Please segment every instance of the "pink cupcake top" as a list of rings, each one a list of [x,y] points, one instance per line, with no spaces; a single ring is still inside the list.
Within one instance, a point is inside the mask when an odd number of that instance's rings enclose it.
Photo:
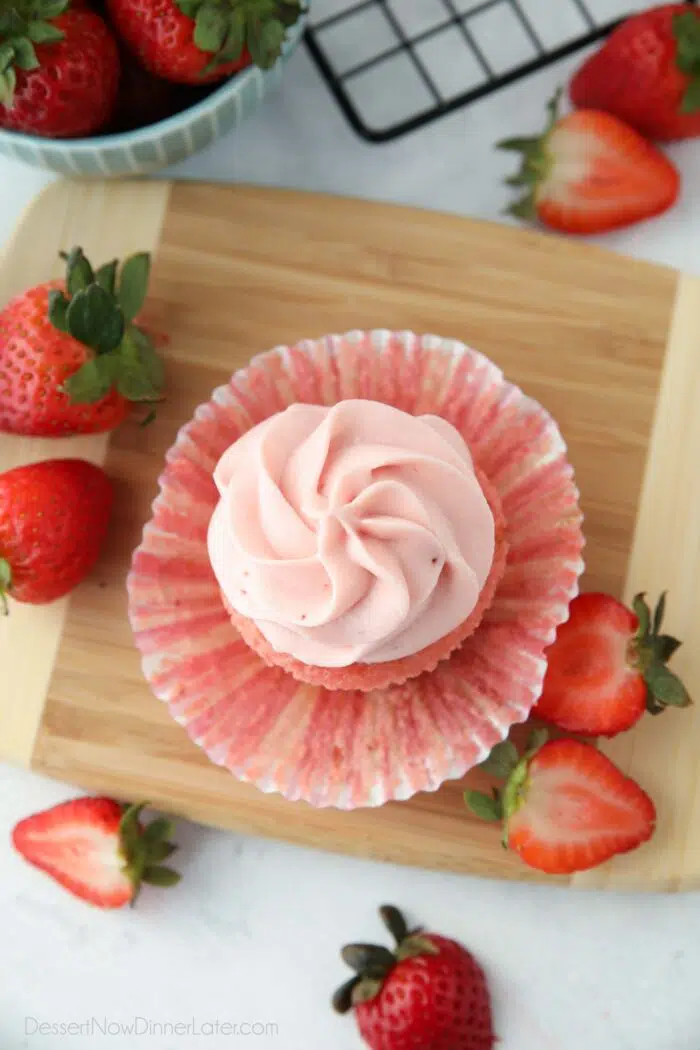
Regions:
[[[215,468],[214,478],[220,497],[209,524],[208,551],[213,571],[229,605],[253,621],[272,647],[307,664],[329,667],[394,660],[416,653],[452,631],[473,612],[490,571],[495,551],[495,521],[474,471],[469,450],[454,426],[435,416],[416,417],[377,401],[347,400],[330,407],[298,403],[258,424],[227,449]]]

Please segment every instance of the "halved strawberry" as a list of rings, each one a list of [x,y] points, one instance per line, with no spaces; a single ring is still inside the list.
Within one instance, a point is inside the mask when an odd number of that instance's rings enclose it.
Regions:
[[[498,143],[498,148],[523,153],[520,172],[506,181],[508,185],[526,188],[526,195],[508,209],[509,214],[526,219],[538,219],[547,226],[572,234],[590,234],[608,231],[657,215],[667,210],[677,199],[680,187],[680,176],[673,164],[657,149],[624,123],[609,114],[594,110],[580,110],[560,118],[558,114],[559,92],[549,105],[549,122],[543,134],[534,137],[511,138]]]
[[[508,776],[504,789],[490,797],[474,791],[466,792],[465,800],[470,809],[481,818],[504,822],[504,845],[512,849],[531,867],[553,874],[568,874],[598,866],[617,854],[631,851],[650,839],[655,829],[656,813],[652,800],[636,782],[626,776],[605,756],[590,744],[570,739],[559,739],[541,743],[542,736],[535,734],[532,745],[520,759],[514,744],[507,742],[497,746],[483,768],[488,772]]]
[[[572,601],[568,620],[560,626],[554,643],[547,651],[547,670],[542,693],[535,710],[538,717],[568,731],[594,736],[614,736],[635,724],[646,711],[656,715],[669,706],[684,707],[690,705],[690,698],[682,682],[666,665],[681,643],[677,639],[661,633],[666,595],[661,596],[653,615],[642,593],[635,597],[632,611],[609,595],[594,592],[580,595]]]
[[[15,848],[31,864],[48,874],[74,895],[87,902],[103,909],[114,909],[135,901],[142,883],[166,887],[178,882],[181,876],[161,863],[177,849],[169,840],[172,830],[171,821],[160,817],[143,828],[139,818],[145,803],[125,808],[113,799],[85,797],[63,803],[20,821],[13,830],[12,838]]]

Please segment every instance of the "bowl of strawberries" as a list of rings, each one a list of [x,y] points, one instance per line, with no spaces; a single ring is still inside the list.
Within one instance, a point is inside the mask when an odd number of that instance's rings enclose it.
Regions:
[[[0,153],[64,174],[102,177],[146,174],[174,163],[206,147],[247,117],[281,76],[283,65],[302,37],[306,6],[303,0],[0,0]]]

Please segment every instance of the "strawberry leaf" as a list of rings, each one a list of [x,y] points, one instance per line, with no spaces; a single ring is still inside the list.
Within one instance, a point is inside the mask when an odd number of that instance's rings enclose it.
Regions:
[[[687,11],[674,16],[672,23],[673,34],[677,43],[676,58],[676,63],[679,70],[684,73],[691,75],[700,71],[700,17],[695,11]]]
[[[92,284],[73,295],[67,310],[67,321],[70,334],[79,341],[95,350],[99,354],[106,354],[116,349],[122,341],[125,327],[123,311],[116,305],[112,297],[97,282]]]
[[[181,877],[179,873],[167,867],[159,865],[147,865],[143,870],[141,878],[143,882],[152,885],[162,887],[170,887],[175,885],[180,882]]]
[[[228,30],[224,44],[222,59],[225,61],[235,61],[239,59],[243,50],[245,42],[245,16],[244,12],[241,8],[237,8],[232,13],[228,25]]]
[[[285,36],[285,27],[278,19],[274,19],[263,23],[259,21],[252,32],[249,28],[247,43],[252,59],[257,66],[263,69],[270,69],[278,59]]]
[[[379,914],[383,923],[398,944],[402,942],[408,934],[408,928],[404,917],[400,910],[392,905],[382,905],[379,909]]]
[[[228,31],[228,19],[223,10],[213,5],[205,4],[198,10],[195,20],[195,26],[193,38],[195,45],[202,51],[214,53],[218,53],[223,46]]]
[[[178,9],[187,17],[194,19],[201,5],[202,0],[176,0]]]
[[[662,592],[654,612],[652,631],[653,635],[658,635],[659,631],[661,627],[666,607],[666,592]]]
[[[71,0],[29,0],[27,8],[32,18],[47,21],[57,17],[69,8]]]
[[[169,819],[161,817],[154,820],[146,827],[142,835],[141,841],[143,846],[148,849],[153,845],[167,840],[172,836],[174,828],[172,823]]]
[[[56,43],[63,39],[65,34],[57,27],[46,21],[35,21],[28,24],[27,29],[27,34],[30,41],[35,44],[43,44]]]
[[[124,810],[120,822],[119,831],[121,848],[126,859],[130,861],[136,856],[139,850],[141,836],[140,815],[148,803],[145,802],[129,806]]]
[[[657,660],[662,663],[667,663],[681,646],[681,641],[669,635],[660,635],[654,639],[654,654]]]
[[[506,151],[521,152],[527,157],[531,156],[536,157],[541,153],[542,143],[541,137],[514,137],[501,140],[495,144],[495,148]]]
[[[14,56],[14,49],[11,43],[6,43],[0,44],[0,72],[4,72],[10,68],[12,64]]]
[[[637,634],[640,639],[646,638],[649,632],[650,620],[650,610],[645,598],[645,593],[639,593],[634,597],[632,605],[635,614],[638,620],[638,627]]]
[[[9,609],[7,598],[7,593],[11,590],[12,584],[12,570],[8,561],[4,558],[0,558],[0,615],[8,615]]]
[[[149,848],[148,855],[149,861],[154,864],[158,863],[169,858],[177,849],[176,845],[170,842],[157,842]]]
[[[503,809],[501,800],[477,791],[470,790],[464,793],[464,800],[468,808],[474,815],[483,820],[491,822],[500,822],[503,817]]]
[[[94,403],[102,399],[110,390],[114,384],[118,366],[118,357],[112,354],[98,356],[86,362],[74,373],[65,380],[62,389],[69,397],[72,402],[85,404]]]
[[[10,108],[12,107],[14,99],[14,93],[16,86],[16,72],[11,66],[0,73],[0,104]]]
[[[14,7],[9,7],[11,8],[0,11],[0,36],[10,38],[21,35],[25,30],[26,25],[25,21]]]
[[[501,779],[507,779],[519,761],[519,755],[516,746],[510,741],[503,741],[495,746],[485,761],[480,764],[480,768],[489,775]]]
[[[691,699],[680,678],[667,667],[658,663],[652,663],[645,676],[645,680],[654,700],[664,706],[686,707],[690,705]]]
[[[111,296],[115,295],[116,277],[118,263],[115,259],[99,267],[95,274],[95,281]]]
[[[61,257],[66,261],[66,287],[71,296],[88,287],[95,279],[92,267],[80,247],[75,247],[68,253],[60,252]]]
[[[151,402],[158,399],[160,391],[153,383],[140,361],[121,356],[117,378],[117,388],[122,397],[132,402]]]
[[[384,946],[360,943],[362,944],[351,944],[344,946],[341,952],[341,957],[345,963],[363,977],[377,978],[382,979],[396,965],[396,956]]]
[[[352,1004],[356,1006],[374,999],[379,993],[382,987],[382,983],[381,979],[364,978],[356,983],[352,991]]]
[[[337,989],[332,998],[332,1007],[334,1011],[342,1015],[347,1013],[352,1009],[353,1003],[352,993],[361,980],[359,976],[355,975]]]
[[[694,77],[687,86],[681,103],[680,110],[681,114],[691,114],[700,111],[700,77]]]
[[[288,28],[294,25],[298,20],[302,12],[303,8],[299,0],[279,0],[277,16],[284,26]]]
[[[145,300],[150,271],[150,253],[138,253],[126,259],[122,266],[117,297],[125,318],[127,322],[131,322],[142,308]]]
[[[68,333],[67,309],[69,304],[63,293],[57,289],[53,289],[49,291],[48,300],[49,304],[48,310],[49,320],[60,332]]]
[[[439,950],[430,938],[419,933],[413,933],[403,940],[398,948],[396,955],[400,961],[410,958],[418,957],[424,955],[435,955],[439,954]]]
[[[12,582],[12,571],[9,563],[5,558],[0,558],[0,591],[4,592],[10,589]]]
[[[39,62],[33,45],[31,41],[28,37],[17,37],[12,43],[14,54],[14,63],[17,68],[28,71],[38,68]]]
[[[505,209],[505,213],[513,217],[528,220],[536,218],[536,207],[534,194],[529,194],[518,201],[510,205]]]

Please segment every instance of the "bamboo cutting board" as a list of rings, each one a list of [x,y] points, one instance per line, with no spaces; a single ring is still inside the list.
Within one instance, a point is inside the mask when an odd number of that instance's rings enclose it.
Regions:
[[[700,687],[700,280],[562,239],[423,211],[284,191],[151,182],[53,184],[27,211],[0,265],[0,300],[60,272],[57,252],[79,242],[97,262],[148,248],[155,256],[148,320],[173,337],[167,355],[169,397],[154,425],[143,430],[129,423],[112,436],[51,441],[0,437],[0,468],[57,455],[82,455],[105,464],[117,485],[117,507],[112,536],[96,573],[68,600],[37,608],[16,606],[0,626],[0,757],[81,786],[130,799],[148,798],[159,807],[203,822],[342,852],[434,868],[516,879],[538,877],[499,847],[498,830],[470,819],[462,804],[463,781],[406,802],[353,813],[319,810],[262,794],[210,763],[147,690],[126,619],[125,574],[150,506],[165,451],[194,408],[255,352],[298,339],[357,328],[406,328],[458,338],[484,351],[557,418],[567,439],[583,497],[588,546],[586,585],[629,597],[637,590],[670,590],[668,630],[686,640],[675,665],[697,697]],[[700,713],[696,709],[647,720],[605,749],[652,793],[658,805],[659,827],[651,845],[573,881],[574,885],[667,890],[700,888]]]

